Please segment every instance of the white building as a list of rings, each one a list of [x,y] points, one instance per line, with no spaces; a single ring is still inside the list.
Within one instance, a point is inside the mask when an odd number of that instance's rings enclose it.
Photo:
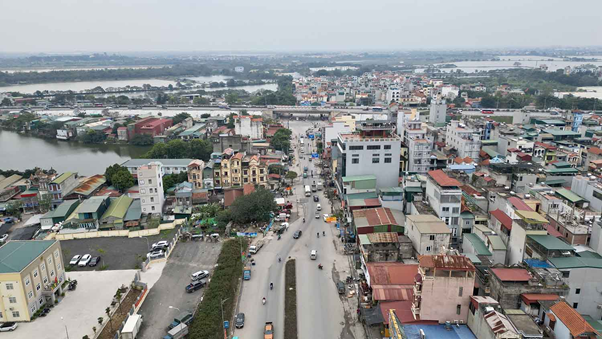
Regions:
[[[448,249],[450,245],[450,235],[451,231],[443,221],[433,215],[423,214],[425,215],[407,215],[405,228],[407,236],[411,240],[415,252],[419,255],[432,255],[442,253],[443,249],[444,248]]]
[[[459,94],[459,89],[457,86],[453,85],[447,85],[441,87],[441,95],[446,98],[450,100],[454,100]]]
[[[398,130],[403,142],[408,148],[408,157],[407,170],[411,172],[422,173],[426,173],[430,168],[431,154],[433,147],[433,140],[427,137],[427,131],[420,120],[420,113],[413,109],[410,113],[400,112],[398,115]]]
[[[445,99],[442,99],[438,97],[432,100],[430,106],[429,118],[429,122],[434,125],[446,124],[446,113],[447,107]]]
[[[162,209],[164,201],[164,193],[162,183],[163,174],[161,163],[155,162],[151,162],[151,163],[141,166],[137,169],[137,173],[141,205],[143,214],[157,214],[162,215]]]
[[[401,96],[401,91],[399,88],[393,87],[394,88],[389,88],[386,93],[386,103],[388,104],[392,102],[396,102],[399,103]]]
[[[462,158],[470,157],[473,161],[478,161],[481,148],[480,132],[470,129],[468,129],[466,125],[460,121],[454,120],[447,126],[446,133],[446,144],[457,150],[457,154]]]
[[[238,135],[247,136],[252,139],[263,139],[263,126],[261,117],[251,116],[235,116],[235,133]]]
[[[344,121],[333,121],[331,125],[324,127],[324,138],[323,138],[325,145],[323,146],[327,147],[331,145],[332,141],[337,139],[339,134],[346,134],[354,132],[354,127],[355,123],[352,125]]]
[[[188,166],[193,159],[131,159],[120,165],[126,167],[135,178],[137,176],[138,168],[143,165],[151,163],[159,163],[161,166],[162,175],[174,174],[178,174],[183,172],[187,172]]]
[[[242,66],[236,66],[234,70],[236,71],[234,72],[240,73],[244,72],[244,67]]]
[[[449,177],[446,173],[441,170],[429,171],[426,188],[426,193],[429,204],[439,218],[445,222],[452,234],[452,238],[456,239],[461,236],[459,229],[461,208],[462,190],[460,189],[461,183],[455,179]]]

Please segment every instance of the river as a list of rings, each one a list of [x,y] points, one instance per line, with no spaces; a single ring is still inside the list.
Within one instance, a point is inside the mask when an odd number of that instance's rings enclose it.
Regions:
[[[53,168],[59,172],[77,172],[82,175],[104,174],[105,168],[116,163],[121,164],[129,159],[139,157],[151,147],[141,147],[130,145],[86,145],[75,142],[68,142],[22,135],[12,131],[0,130],[0,169],[6,169],[23,170],[38,167],[46,169]]]

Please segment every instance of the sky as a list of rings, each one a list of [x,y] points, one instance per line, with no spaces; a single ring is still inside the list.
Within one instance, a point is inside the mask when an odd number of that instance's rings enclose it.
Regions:
[[[532,0],[370,0],[81,0],[0,0],[0,7],[3,13],[0,23],[0,51],[41,53],[84,52],[185,51],[301,51],[441,49],[514,47],[591,46],[602,45],[601,0]]]

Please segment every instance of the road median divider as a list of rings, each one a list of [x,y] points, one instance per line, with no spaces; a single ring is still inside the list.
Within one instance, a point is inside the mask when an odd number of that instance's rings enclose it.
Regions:
[[[285,307],[284,330],[284,338],[291,339],[298,339],[297,308],[296,267],[296,263],[295,259],[291,259],[286,262],[285,269]]]

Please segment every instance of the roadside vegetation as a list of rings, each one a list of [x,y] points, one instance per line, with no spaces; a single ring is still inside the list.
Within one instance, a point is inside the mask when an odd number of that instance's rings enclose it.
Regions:
[[[296,339],[298,336],[297,319],[296,278],[296,262],[294,258],[286,262],[285,269],[285,305],[284,338],[291,339]]]
[[[246,250],[247,244],[246,239],[241,238],[224,241],[216,266],[201,303],[190,326],[188,337],[199,339],[220,339],[224,337],[221,309],[223,301],[223,311],[224,319],[228,320],[233,318],[234,307],[236,302],[235,297],[237,295],[239,283],[242,276],[242,270],[243,266],[241,248]]]

